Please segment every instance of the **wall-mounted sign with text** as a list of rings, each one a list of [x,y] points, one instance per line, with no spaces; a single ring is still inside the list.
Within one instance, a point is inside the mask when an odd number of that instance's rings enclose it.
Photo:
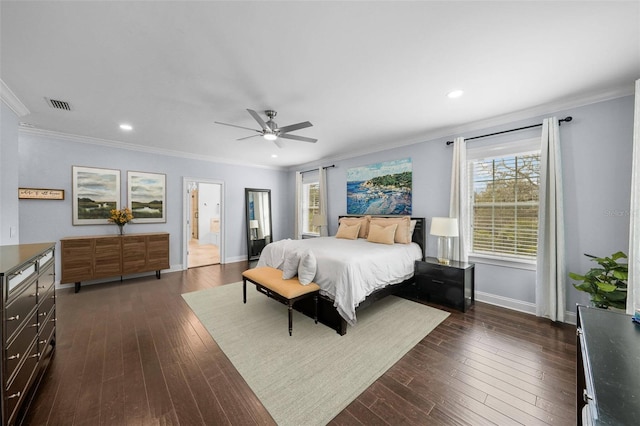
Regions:
[[[18,188],[18,199],[32,199],[55,200],[64,200],[64,190],[60,189],[51,189],[29,188]]]

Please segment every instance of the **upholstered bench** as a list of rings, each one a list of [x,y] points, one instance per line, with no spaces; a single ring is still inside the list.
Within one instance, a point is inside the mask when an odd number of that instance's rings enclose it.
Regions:
[[[243,272],[243,300],[246,305],[246,293],[247,281],[255,284],[258,291],[288,306],[289,335],[292,336],[292,314],[293,304],[299,300],[309,297],[314,297],[315,307],[315,314],[314,319],[317,325],[318,319],[318,297],[320,288],[317,284],[312,282],[306,285],[302,285],[299,281],[297,277],[290,279],[282,279],[283,272],[278,269],[270,267],[257,267]]]

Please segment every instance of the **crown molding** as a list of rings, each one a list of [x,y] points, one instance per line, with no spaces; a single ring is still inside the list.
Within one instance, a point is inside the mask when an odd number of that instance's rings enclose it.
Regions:
[[[632,95],[634,94],[634,82],[611,88],[605,91],[599,91],[563,99],[510,113],[459,125],[443,127],[404,141],[387,144],[380,144],[363,149],[346,152],[309,162],[287,167],[289,172],[312,167],[320,162],[324,163],[345,160],[352,158],[376,153],[396,148],[413,145],[420,143],[441,141],[445,139],[451,139],[464,133],[480,132],[488,128],[504,125],[523,120],[531,119],[544,115],[549,115],[562,112],[567,110]]]
[[[1,78],[0,81],[0,98],[18,117],[22,117],[26,115],[30,114],[30,112],[27,108],[13,92],[4,82]]]
[[[187,153],[179,151],[148,147],[134,144],[91,137],[70,134],[32,127],[20,123],[19,129],[20,133],[47,137],[65,141],[81,143],[108,147],[113,148],[159,155],[205,161],[209,162],[236,165],[257,168],[279,170],[287,170],[283,167],[258,165],[246,162],[236,161],[218,157]]]

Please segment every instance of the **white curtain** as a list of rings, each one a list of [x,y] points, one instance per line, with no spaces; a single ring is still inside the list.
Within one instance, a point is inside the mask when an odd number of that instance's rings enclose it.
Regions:
[[[452,164],[451,186],[450,207],[449,216],[458,219],[459,238],[454,238],[454,260],[468,262],[468,251],[467,247],[468,241],[468,235],[466,230],[470,229],[468,222],[468,204],[466,152],[466,143],[463,137],[459,137],[454,139],[454,144]]]
[[[294,233],[295,239],[302,239],[302,225],[300,221],[301,202],[302,180],[302,173],[296,170],[295,181],[295,198],[294,227]]]
[[[634,314],[636,309],[640,309],[640,79],[636,80],[635,91],[635,107],[634,122],[632,164],[631,198],[630,209],[630,228],[628,265],[629,269],[628,282],[627,305],[626,310],[627,314]]]
[[[328,236],[327,215],[327,209],[328,200],[327,193],[326,170],[322,166],[318,168],[319,184],[319,201],[320,209],[319,214],[323,219],[323,225],[320,226],[320,236],[324,237]]]
[[[566,307],[566,288],[565,255],[562,176],[559,133],[559,120],[555,117],[543,120],[541,144],[539,205],[538,222],[538,248],[536,274],[536,312],[537,316],[549,318],[554,321],[563,321]]]

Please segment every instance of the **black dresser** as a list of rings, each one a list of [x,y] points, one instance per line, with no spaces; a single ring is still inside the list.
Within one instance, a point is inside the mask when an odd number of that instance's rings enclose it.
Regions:
[[[52,357],[55,344],[56,317],[55,312],[55,280],[54,259],[55,243],[43,243],[0,246],[0,276],[2,287],[0,310],[2,324],[0,368],[0,381],[2,394],[0,416],[3,425],[10,425],[18,424],[42,376]]]
[[[633,323],[629,315],[602,309],[578,306],[577,311],[577,333],[578,337],[577,364],[577,425],[640,425],[640,326]]]

